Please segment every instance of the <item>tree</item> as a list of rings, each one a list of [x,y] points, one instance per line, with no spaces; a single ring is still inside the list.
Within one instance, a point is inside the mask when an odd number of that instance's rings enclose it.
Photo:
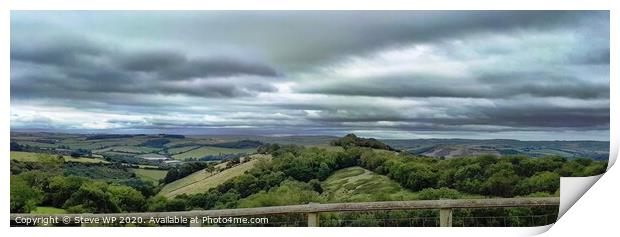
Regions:
[[[15,176],[11,176],[10,183],[10,211],[13,213],[28,213],[35,209],[37,205],[42,201],[43,195],[42,191],[33,188],[25,181],[19,177]]]
[[[178,211],[185,211],[187,208],[187,204],[185,200],[186,199],[181,198],[167,199],[166,197],[160,196],[156,196],[151,198],[147,201],[147,206],[148,206],[147,210],[153,212]]]
[[[55,156],[50,154],[43,153],[39,153],[36,155],[39,163],[44,167],[45,167],[45,172],[49,174],[55,174],[62,175],[63,171],[64,159],[64,157],[60,155]]]
[[[501,170],[494,174],[482,183],[481,190],[484,194],[496,196],[507,197],[513,197],[515,188],[520,179],[513,171],[509,170]]]
[[[121,210],[118,205],[114,200],[111,194],[106,192],[108,187],[107,183],[96,181],[94,182],[86,182],[73,194],[71,196],[63,206],[66,209],[77,206],[80,210],[92,213],[115,213]]]
[[[110,185],[106,191],[111,194],[113,203],[114,202],[117,204],[121,211],[126,212],[134,212],[143,211],[146,203],[143,195],[138,191],[130,187],[122,185]]]
[[[62,207],[64,203],[68,200],[75,191],[78,190],[85,181],[85,179],[80,177],[72,176],[68,177],[60,176],[55,176],[50,179],[46,196],[47,201],[53,206],[58,207]]]
[[[483,171],[481,165],[477,164],[472,164],[468,165],[458,168],[454,175],[455,186],[458,190],[470,193],[477,193],[480,191],[480,187],[483,181]]]
[[[548,171],[553,172],[559,170],[567,159],[560,157],[543,157],[541,158],[534,158],[524,159],[520,161],[518,172],[519,176],[526,176],[528,177],[539,172]]]
[[[439,177],[437,173],[433,171],[430,166],[426,165],[412,163],[404,166],[405,172],[408,175],[405,175],[406,179],[400,182],[405,184],[404,186],[411,189],[415,191],[421,190],[425,188],[432,188],[436,186]]]
[[[321,182],[317,179],[313,179],[308,182],[308,183],[312,188],[314,191],[318,193],[322,193],[323,191],[323,187],[322,189]]]
[[[71,157],[79,157],[92,156],[92,152],[90,150],[86,149],[75,149],[77,150],[73,150],[70,154]]]
[[[540,172],[531,177],[525,179],[518,183],[517,188],[519,190],[519,194],[524,195],[537,192],[544,192],[553,193],[559,188],[560,182],[560,178],[559,174],[553,172],[545,171],[544,172]]]

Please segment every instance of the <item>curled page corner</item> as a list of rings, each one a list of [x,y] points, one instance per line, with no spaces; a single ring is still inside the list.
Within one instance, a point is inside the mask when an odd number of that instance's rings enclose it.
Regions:
[[[558,215],[558,220],[595,184],[605,173],[598,175],[594,176],[582,177],[561,177],[560,182],[560,203]],[[618,152],[618,148],[617,144],[610,144],[610,153],[607,170],[611,168],[615,162],[617,158]]]
[[[590,189],[603,174],[598,175],[586,177],[561,177],[560,182],[560,203],[558,215],[558,220],[565,214],[567,210],[575,204],[583,195],[586,192]]]

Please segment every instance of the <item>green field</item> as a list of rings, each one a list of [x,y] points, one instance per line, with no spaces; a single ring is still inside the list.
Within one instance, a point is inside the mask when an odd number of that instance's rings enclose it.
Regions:
[[[150,181],[154,183],[154,184],[158,184],[160,179],[164,179],[168,171],[167,170],[149,169],[142,169],[138,168],[140,169],[132,169],[133,172],[140,178],[146,181]]]
[[[367,201],[371,200],[375,201],[390,200],[411,200],[416,199],[416,194],[402,187],[396,182],[385,176],[377,174],[373,172],[360,167],[351,167],[336,171],[322,183],[323,193],[330,202],[352,202]]]
[[[193,194],[205,192],[214,187],[218,186],[226,181],[242,174],[246,171],[254,167],[255,164],[261,159],[269,159],[269,156],[261,155],[252,155],[253,159],[249,161],[224,170],[223,171],[210,173],[203,170],[198,171],[183,178],[168,184],[163,187],[159,194],[168,197],[173,197],[182,194]],[[226,165],[221,165],[220,168],[221,168]]]
[[[184,146],[182,147],[170,148],[168,149],[168,153],[174,155],[186,152],[200,147],[198,146]]]
[[[41,142],[27,141],[19,141],[19,144],[31,146],[35,147],[46,148],[54,148],[58,146],[58,144],[40,143]]]
[[[114,152],[133,153],[141,154],[144,153],[150,153],[155,152],[160,150],[160,149],[148,147],[140,146],[112,146],[114,147],[110,147],[93,151],[93,152],[97,153],[110,152]]]
[[[190,158],[194,158],[198,159],[208,155],[232,154],[241,153],[246,153],[248,154],[253,153],[257,150],[254,148],[238,149],[206,146],[199,148],[195,149],[182,153],[171,156],[175,159],[180,160],[185,160]]]
[[[42,154],[43,153],[25,152],[15,151],[11,151],[10,154],[10,159],[21,161],[32,162],[37,162]],[[68,162],[94,163],[108,163],[108,162],[104,160],[91,158],[81,157],[78,158],[69,156],[64,156],[65,161]]]

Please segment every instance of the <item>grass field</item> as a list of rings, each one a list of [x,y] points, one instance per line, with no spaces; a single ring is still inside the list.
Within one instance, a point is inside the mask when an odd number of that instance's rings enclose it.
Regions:
[[[249,161],[220,172],[210,173],[203,170],[198,171],[188,176],[168,184],[163,187],[159,194],[168,197],[173,197],[182,194],[192,194],[205,192],[212,188],[217,186],[232,178],[233,178],[242,174],[246,171],[254,167],[255,164],[261,159],[269,159],[269,156],[259,155],[252,155],[253,159]]]
[[[324,181],[322,182],[323,194],[329,202],[353,202],[376,201],[405,200],[415,200],[426,199],[420,192],[414,192],[403,187],[395,181],[386,176],[378,174],[357,166],[339,170],[335,172]],[[485,198],[484,196],[460,192],[461,198]]]
[[[58,146],[58,144],[40,143],[41,142],[27,141],[19,141],[19,144],[23,145],[27,145],[36,147],[47,148],[54,148]]]
[[[63,209],[59,208],[51,207],[45,207],[41,206],[36,208],[30,212],[33,214],[63,214],[67,213],[67,211]]]
[[[388,200],[412,200],[416,198],[415,193],[403,188],[396,182],[385,176],[377,174],[373,172],[360,167],[352,167],[339,170],[322,182],[322,186],[324,190],[323,194],[331,202],[344,202],[367,201],[371,200],[375,201]]]
[[[197,148],[200,146],[182,146],[184,147],[170,148],[168,149],[168,153],[174,155],[186,152],[190,150],[192,150]]]
[[[159,151],[160,149],[148,147],[140,146],[112,146],[114,147],[110,147],[94,151],[95,153],[112,152],[136,153],[140,154],[145,153],[149,153]]]
[[[132,169],[133,172],[140,178],[146,181],[150,181],[154,183],[154,184],[158,184],[161,179],[165,178],[166,175],[168,171],[167,170],[149,169]]]
[[[254,148],[242,149],[226,148],[206,146],[199,148],[195,149],[182,153],[174,155],[173,154],[173,158],[179,160],[185,160],[190,158],[194,158],[198,159],[208,155],[232,154],[241,153],[252,153],[257,150]]]
[[[10,159],[21,161],[32,162],[37,162],[41,153],[28,152],[12,151],[10,153]],[[72,162],[93,163],[108,163],[107,161],[99,159],[81,157],[77,158],[69,156],[64,156],[65,161],[68,162]]]

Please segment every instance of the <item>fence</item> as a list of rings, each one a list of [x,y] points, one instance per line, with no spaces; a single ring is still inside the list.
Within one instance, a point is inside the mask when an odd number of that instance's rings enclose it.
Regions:
[[[188,218],[217,217],[236,217],[259,216],[285,214],[305,214],[307,222],[307,226],[312,227],[320,226],[320,213],[331,212],[355,212],[403,210],[439,210],[439,226],[444,227],[452,227],[452,210],[459,209],[497,208],[558,206],[560,202],[559,197],[545,197],[543,198],[503,198],[481,199],[455,199],[404,201],[371,202],[349,203],[330,203],[324,204],[312,203],[301,205],[277,206],[253,208],[206,210],[201,210],[173,212],[116,213],[92,214],[91,213],[75,214],[11,214],[10,217],[13,222],[18,218],[50,218],[48,217],[64,218],[68,217],[73,220],[77,217],[87,218],[91,219],[96,218],[141,218],[145,219],[154,218],[163,218],[172,216]],[[190,226],[199,226],[202,224],[190,224]]]

